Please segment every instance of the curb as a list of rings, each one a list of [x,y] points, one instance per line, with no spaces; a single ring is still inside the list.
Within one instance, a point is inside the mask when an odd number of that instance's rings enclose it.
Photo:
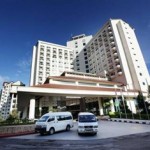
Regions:
[[[16,133],[4,134],[0,134],[0,138],[4,138],[9,137],[18,136],[31,134],[35,134],[35,132],[34,131],[30,131],[28,132],[20,132]]]
[[[150,125],[150,121],[142,121],[138,120],[140,121],[136,120],[130,120],[116,119],[108,119],[108,121],[121,122],[128,123],[132,123],[141,124]]]

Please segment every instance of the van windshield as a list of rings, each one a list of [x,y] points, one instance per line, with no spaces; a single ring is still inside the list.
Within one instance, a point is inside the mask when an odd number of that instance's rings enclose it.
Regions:
[[[50,117],[48,116],[44,116],[40,118],[37,122],[46,122],[46,120]]]
[[[80,115],[79,118],[79,122],[96,122],[97,120],[95,116],[93,115]]]

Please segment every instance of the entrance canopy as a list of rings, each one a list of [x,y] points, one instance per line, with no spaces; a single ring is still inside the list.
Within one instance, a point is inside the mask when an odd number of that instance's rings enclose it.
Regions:
[[[138,91],[134,90],[125,90],[121,83],[114,82],[103,80],[87,79],[69,77],[49,77],[51,78],[47,79],[45,83],[41,85],[37,85],[28,87],[18,87],[18,107],[26,104],[29,103],[29,100],[34,97],[35,99],[44,96],[58,96],[69,97],[67,96],[76,97],[116,97],[120,96],[129,97],[135,97],[138,95]]]

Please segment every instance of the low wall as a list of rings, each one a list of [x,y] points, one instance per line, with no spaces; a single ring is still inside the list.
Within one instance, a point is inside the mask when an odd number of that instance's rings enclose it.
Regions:
[[[0,137],[14,136],[21,135],[25,134],[34,133],[35,125],[33,124],[31,125],[21,125],[7,126],[0,126]]]

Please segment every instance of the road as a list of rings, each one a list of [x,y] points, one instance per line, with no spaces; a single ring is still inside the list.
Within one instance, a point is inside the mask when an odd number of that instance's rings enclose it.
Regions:
[[[129,149],[136,150],[150,150],[150,125],[137,124],[129,123],[111,122],[109,121],[100,121],[99,124],[99,131],[97,135],[95,136],[90,135],[78,136],[77,131],[77,127],[76,123],[75,126],[71,131],[67,132],[60,132],[53,135],[49,135],[41,136],[38,134],[36,134],[21,136],[14,137],[2,139],[0,141],[0,146],[1,144],[0,150],[9,150],[24,149],[22,150],[29,149],[34,149],[38,150],[45,149],[55,150],[59,149],[64,150],[93,150],[91,149],[98,150],[131,150]]]
[[[60,140],[86,140],[101,139],[115,137],[126,135],[141,133],[146,132],[150,132],[150,125],[137,124],[129,123],[112,122],[108,121],[99,121],[99,131],[97,135],[95,136],[79,136],[77,133],[77,123],[75,123],[73,128],[68,132],[62,132],[56,133],[53,135],[46,135],[42,136],[38,134],[28,135],[24,136],[14,137],[12,138],[27,139],[43,139]]]

